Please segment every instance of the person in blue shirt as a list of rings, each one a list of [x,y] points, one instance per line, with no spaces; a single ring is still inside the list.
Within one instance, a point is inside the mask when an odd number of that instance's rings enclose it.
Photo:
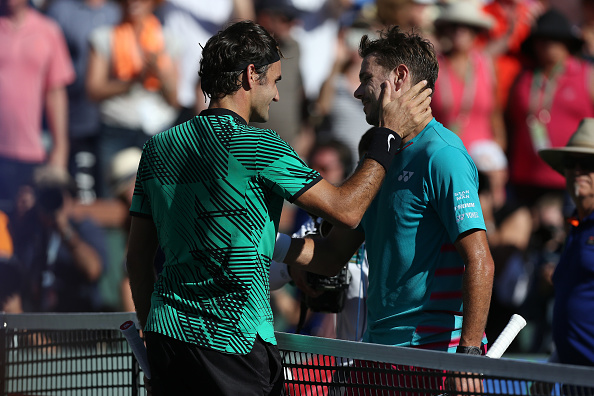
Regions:
[[[545,149],[538,152],[541,158],[555,170],[565,176],[567,192],[575,205],[574,215],[569,220],[569,231],[561,257],[553,275],[553,283],[555,294],[553,313],[553,338],[556,355],[551,361],[567,364],[594,366],[594,318],[591,313],[594,305],[594,118],[586,118],[581,121],[577,130],[570,139],[565,147]]]
[[[336,227],[324,239],[296,239],[278,238],[274,259],[325,275],[335,275],[365,240],[369,262],[369,285],[367,303],[367,328],[363,341],[384,344],[481,355],[484,351],[484,333],[491,296],[494,267],[487,241],[483,217],[478,195],[478,173],[476,167],[459,138],[432,117],[402,140],[395,158],[388,169],[385,181],[364,216],[358,228],[353,230]],[[359,51],[364,60],[359,75],[361,84],[353,94],[362,101],[368,124],[380,125],[376,110],[385,98],[380,95],[382,87],[387,87],[385,95],[389,96],[399,89],[405,89],[421,80],[427,80],[427,87],[433,88],[438,72],[438,64],[432,44],[414,33],[408,34],[393,26],[375,40],[366,36],[362,38]],[[455,384],[447,384],[447,388],[467,391],[481,391],[479,382],[457,380]]]

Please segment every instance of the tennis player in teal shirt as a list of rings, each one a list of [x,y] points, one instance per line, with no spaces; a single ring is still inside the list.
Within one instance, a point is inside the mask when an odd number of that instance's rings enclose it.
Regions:
[[[365,240],[369,260],[368,323],[364,341],[377,343],[479,355],[485,352],[484,335],[491,295],[494,267],[487,241],[484,222],[478,196],[478,174],[475,166],[459,138],[432,118],[421,125],[401,142],[399,150],[387,173],[385,181],[355,231],[335,227],[326,239],[292,239],[288,246],[277,246],[274,250],[283,253],[274,258],[295,267],[325,275],[335,275]],[[433,88],[438,74],[438,64],[432,44],[418,35],[405,33],[394,27],[383,31],[378,40],[363,36],[358,53],[363,57],[360,75],[360,85],[353,94],[362,102],[367,121],[370,125],[381,126],[377,110],[393,93],[426,79],[428,88]],[[436,383],[432,388],[476,392],[482,392],[480,381],[457,380],[447,384]]]

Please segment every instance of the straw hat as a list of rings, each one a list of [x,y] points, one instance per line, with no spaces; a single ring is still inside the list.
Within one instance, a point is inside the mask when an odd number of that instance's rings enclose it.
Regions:
[[[594,118],[584,118],[580,123],[576,132],[571,137],[565,147],[545,149],[539,151],[539,154],[542,159],[556,171],[564,175],[564,170],[563,163],[564,159],[567,154],[587,154],[592,155],[594,161]]]
[[[476,2],[471,0],[460,0],[449,3],[443,7],[435,22],[436,25],[456,24],[468,26],[480,29],[488,30],[493,26],[494,20],[480,8]]]

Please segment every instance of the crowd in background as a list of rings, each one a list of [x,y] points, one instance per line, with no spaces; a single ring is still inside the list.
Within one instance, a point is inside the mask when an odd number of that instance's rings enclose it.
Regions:
[[[114,2],[107,0],[0,0],[0,197],[1,311],[21,312],[133,310],[123,264],[129,207],[141,147],[150,136],[193,117],[209,105],[198,80],[201,44],[232,20],[254,19],[275,36],[283,54],[279,102],[271,105],[269,122],[258,127],[272,128],[321,174],[348,175],[357,164],[357,145],[369,126],[353,93],[359,84],[360,57],[357,50],[360,38],[393,24],[410,29],[432,42],[439,56],[440,72],[431,104],[435,118],[460,136],[479,170],[481,202],[496,271],[487,335],[493,341],[513,312],[523,314],[529,323],[527,332],[510,350],[525,353],[550,353],[551,342],[552,273],[560,257],[566,233],[565,219],[573,212],[563,178],[548,167],[536,154],[539,149],[564,146],[583,118],[594,116],[594,0],[449,0],[121,0]],[[271,295],[277,303],[279,331],[296,325],[287,304],[299,293],[289,285]],[[308,216],[287,203],[281,220],[280,231],[293,234]],[[319,326],[310,325],[311,334],[330,334],[318,315]]]

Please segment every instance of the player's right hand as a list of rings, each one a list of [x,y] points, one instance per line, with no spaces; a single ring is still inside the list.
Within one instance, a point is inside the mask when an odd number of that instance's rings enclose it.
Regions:
[[[393,83],[387,80],[383,84],[379,100],[381,102],[379,118],[379,126],[387,127],[400,135],[403,139],[416,130],[418,126],[431,119],[432,113],[430,106],[431,100],[430,94],[432,90],[426,87],[427,82],[423,80],[403,93],[401,89],[394,91]]]

